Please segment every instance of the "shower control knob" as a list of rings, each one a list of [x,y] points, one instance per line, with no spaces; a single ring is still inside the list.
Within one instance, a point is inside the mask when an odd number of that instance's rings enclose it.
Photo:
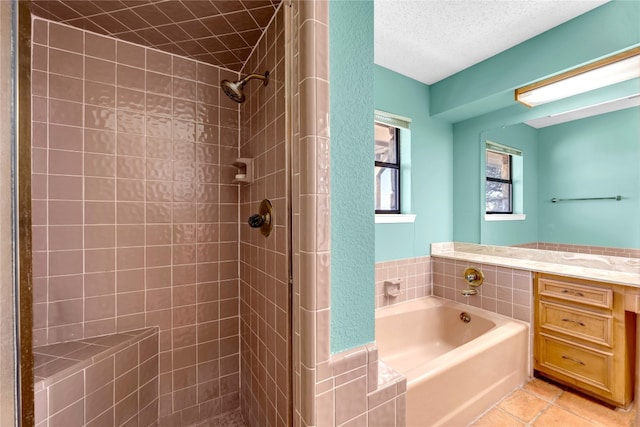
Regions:
[[[254,214],[249,217],[248,222],[251,228],[260,228],[264,223],[265,222],[264,217],[258,214]]]
[[[253,228],[259,228],[262,235],[268,238],[273,228],[273,217],[272,204],[268,199],[264,199],[260,204],[259,213],[250,216],[248,220],[249,226]]]

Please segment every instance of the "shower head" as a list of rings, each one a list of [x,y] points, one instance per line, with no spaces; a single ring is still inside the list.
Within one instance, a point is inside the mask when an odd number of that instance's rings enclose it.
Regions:
[[[226,80],[222,80],[221,86],[227,96],[231,99],[236,102],[241,103],[245,101],[245,96],[242,90],[245,85],[249,81],[253,79],[259,79],[263,81],[263,85],[266,86],[269,80],[269,71],[265,71],[264,75],[258,74],[251,74],[247,76],[240,80],[233,82]]]

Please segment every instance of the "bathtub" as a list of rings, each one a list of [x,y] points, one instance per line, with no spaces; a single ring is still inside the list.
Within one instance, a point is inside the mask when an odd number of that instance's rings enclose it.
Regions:
[[[528,379],[529,326],[525,323],[470,306],[435,297],[427,297],[376,310],[376,338],[379,358],[407,377],[406,413],[406,427],[445,426],[449,427],[466,426],[515,388],[523,384]],[[459,318],[462,312],[467,312],[471,320],[467,324]]]

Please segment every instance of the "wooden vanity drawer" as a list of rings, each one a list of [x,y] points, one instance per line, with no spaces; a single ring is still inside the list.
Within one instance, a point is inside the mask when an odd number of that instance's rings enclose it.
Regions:
[[[538,282],[539,289],[538,291],[541,296],[546,296],[597,307],[611,309],[613,305],[613,291],[609,288],[603,288],[580,285],[564,281],[559,281],[547,278],[540,278]]]
[[[540,327],[551,331],[563,333],[578,338],[589,341],[594,343],[612,347],[613,325],[613,316],[597,314],[567,306],[556,304],[546,301],[540,301]]]
[[[607,392],[611,392],[611,374],[613,371],[613,354],[599,351],[578,346],[572,343],[550,337],[544,334],[540,334],[540,353],[538,362],[542,368],[546,371],[550,370],[582,382]]]

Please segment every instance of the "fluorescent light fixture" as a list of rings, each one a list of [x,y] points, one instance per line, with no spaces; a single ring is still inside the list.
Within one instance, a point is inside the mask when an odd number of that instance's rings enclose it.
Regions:
[[[538,129],[559,124],[607,113],[640,106],[640,94],[636,94],[631,96],[596,104],[581,108],[571,110],[534,119],[529,120],[523,123]]]
[[[634,78],[640,77],[640,47],[638,47],[621,53],[577,68],[515,90],[515,100],[529,107],[532,107],[607,86]]]

